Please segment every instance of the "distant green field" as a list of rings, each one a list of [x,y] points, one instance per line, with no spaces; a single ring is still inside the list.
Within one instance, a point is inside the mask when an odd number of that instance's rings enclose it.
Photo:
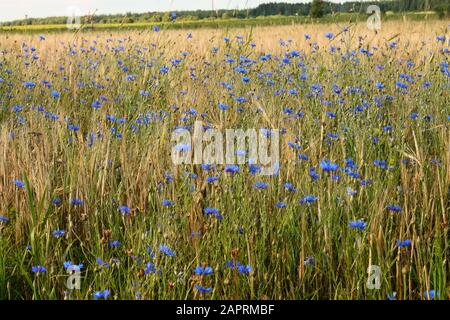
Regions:
[[[369,15],[349,13],[347,14],[340,14],[328,15],[320,19],[312,19],[307,16],[277,16],[263,17],[244,19],[222,19],[208,20],[186,21],[169,22],[161,23],[143,22],[129,23],[101,24],[83,25],[82,30],[94,30],[137,29],[151,28],[158,25],[161,29],[186,29],[209,28],[236,28],[252,26],[265,26],[278,25],[301,24],[316,22],[316,23],[359,22],[365,21]],[[27,32],[62,31],[68,30],[65,24],[50,24],[48,25],[7,26],[0,27],[0,31]],[[416,21],[439,18],[435,12],[413,12],[405,14],[391,13],[384,14],[382,20],[393,20],[406,19],[412,21]]]

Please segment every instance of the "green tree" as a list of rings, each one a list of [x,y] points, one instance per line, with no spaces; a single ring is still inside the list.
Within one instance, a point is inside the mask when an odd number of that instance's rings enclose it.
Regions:
[[[322,0],[313,0],[311,7],[310,14],[311,17],[314,18],[320,18],[324,15],[325,11],[324,6],[324,1]]]

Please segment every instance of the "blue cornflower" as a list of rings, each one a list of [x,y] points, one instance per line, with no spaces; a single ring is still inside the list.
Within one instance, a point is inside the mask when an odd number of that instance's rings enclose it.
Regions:
[[[409,247],[411,245],[412,241],[408,239],[406,240],[397,240],[397,246],[400,247]]]
[[[65,231],[63,230],[54,230],[52,233],[53,237],[55,238],[59,238],[65,235]]]
[[[321,176],[317,173],[315,168],[313,167],[312,166],[309,170],[309,176],[315,181],[319,179],[320,177]]]
[[[119,207],[118,210],[123,214],[130,214],[131,212],[130,208],[127,206],[123,205]]]
[[[199,285],[195,285],[195,288],[202,293],[208,293],[212,292],[212,288],[211,287],[207,288],[203,286]]]
[[[397,296],[397,292],[393,291],[395,292],[390,293],[389,292],[387,296],[388,300],[394,301],[392,300],[396,300]]]
[[[213,274],[213,268],[208,266],[209,267],[203,267],[199,266],[194,269],[194,273],[197,275],[209,275]]]
[[[85,265],[81,264],[76,265],[71,262],[71,261],[67,261],[63,263],[63,265],[66,270],[75,271],[79,271],[85,267],[83,266]]]
[[[79,125],[69,124],[68,127],[69,130],[74,131],[78,131],[80,130],[80,126]]]
[[[145,274],[154,273],[156,272],[156,268],[154,264],[150,262],[149,261],[146,265],[146,267],[144,271]]]
[[[51,96],[54,98],[59,98],[60,97],[60,93],[57,91],[53,90],[51,93]]]
[[[427,299],[432,300],[436,298],[439,298],[439,292],[436,292],[435,290],[432,290],[424,292],[424,298]]]
[[[408,85],[401,82],[402,81],[397,81],[396,84],[397,87],[401,89],[408,89]]]
[[[315,263],[314,259],[310,256],[308,256],[304,261],[304,266],[307,266],[308,264],[314,266],[315,264]]]
[[[377,82],[376,85],[377,89],[381,90],[385,88],[385,85],[383,83],[379,82]]]
[[[334,34],[330,32],[327,32],[325,35],[325,37],[331,40],[334,36]]]
[[[300,204],[311,203],[315,202],[319,199],[318,198],[312,195],[307,195],[309,196],[306,196],[302,199],[300,200]]]
[[[396,212],[400,212],[402,211],[401,206],[397,205],[396,205],[390,204],[392,205],[388,205],[386,208],[391,211]]]
[[[266,189],[268,188],[268,184],[263,182],[258,181],[252,186],[256,189]]]
[[[276,203],[276,207],[281,209],[286,207],[288,205],[284,202],[280,201]]]
[[[21,189],[24,189],[26,185],[25,184],[24,182],[18,179],[16,179],[15,178],[14,183],[16,186],[17,187]]]
[[[206,179],[206,180],[208,183],[212,183],[219,180],[219,177],[212,176],[208,176]]]
[[[78,206],[84,205],[84,201],[80,199],[73,199],[69,202],[73,205]]]
[[[38,266],[32,266],[31,271],[33,273],[45,273],[46,271],[46,267],[37,265]]]
[[[102,291],[96,291],[94,294],[94,300],[105,299],[110,295],[110,291],[106,289]]]
[[[215,215],[220,213],[220,210],[216,208],[208,208],[210,207],[204,209],[204,214],[209,215],[211,214]]]
[[[110,264],[104,261],[100,258],[96,258],[96,262],[101,266],[110,267]]]
[[[225,111],[229,109],[229,106],[222,103],[219,103],[219,109]]]
[[[172,201],[165,199],[162,201],[163,206],[173,206],[175,203],[175,201]]]
[[[358,229],[362,231],[364,231],[366,229],[367,223],[361,220],[356,220],[358,221],[351,221],[349,224],[349,228],[354,229]]]
[[[112,241],[110,241],[109,244],[109,248],[115,248],[121,246],[121,242],[116,240]]]
[[[164,66],[160,68],[160,73],[163,74],[167,74],[169,72],[169,68],[165,66]]]
[[[338,165],[330,162],[329,160],[322,160],[321,164],[320,165],[323,171],[328,172],[336,171],[338,169]]]
[[[166,245],[160,245],[159,250],[167,256],[171,256],[171,257],[176,255],[175,252]]]
[[[3,216],[0,216],[0,222],[8,222],[9,220],[10,219]]]
[[[92,104],[91,106],[96,109],[102,108],[101,107],[101,101],[97,100],[95,100]]]
[[[53,200],[53,205],[58,206],[60,206],[62,203],[61,199],[59,197],[55,197]]]
[[[212,169],[212,165],[210,164],[201,164],[201,167],[202,169],[207,171]]]
[[[33,88],[37,85],[33,82],[27,81],[28,82],[24,82],[25,89],[26,88]]]
[[[284,187],[285,189],[290,191],[292,192],[296,192],[296,190],[293,186],[292,183],[286,182],[284,185]]]
[[[237,269],[239,273],[244,274],[249,274],[252,270],[251,266],[249,265],[238,265],[238,268]]]
[[[239,165],[226,165],[225,168],[225,172],[235,174],[233,173],[237,173],[240,169]]]

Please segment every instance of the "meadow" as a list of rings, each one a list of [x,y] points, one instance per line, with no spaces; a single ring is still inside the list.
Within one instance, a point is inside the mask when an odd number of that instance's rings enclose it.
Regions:
[[[315,24],[225,29],[167,30],[163,28],[120,31],[108,30],[54,33],[0,33],[0,299],[412,299],[448,299],[450,294],[449,245],[450,179],[450,109],[449,26],[446,21],[384,22],[379,32],[370,31],[364,23]],[[177,129],[192,130],[193,122],[202,120],[207,128],[281,129],[280,169],[272,176],[260,176],[258,165],[173,165],[171,133]],[[369,265],[380,267],[380,288],[367,287]],[[68,287],[69,276],[79,276],[79,288]]]

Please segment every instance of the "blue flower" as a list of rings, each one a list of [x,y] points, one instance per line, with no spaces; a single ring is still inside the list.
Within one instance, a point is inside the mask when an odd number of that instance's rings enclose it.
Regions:
[[[334,36],[334,34],[330,32],[327,32],[325,35],[325,37],[331,40]]]
[[[25,184],[24,182],[18,179],[15,179],[14,182],[15,186],[21,189],[24,189],[26,185]]]
[[[175,205],[175,201],[171,201],[166,199],[162,201],[163,206],[171,206]]]
[[[397,246],[400,247],[409,247],[411,245],[412,241],[408,239],[409,240],[397,240]]]
[[[154,264],[150,262],[149,261],[146,265],[146,267],[144,271],[145,274],[154,273],[156,273],[156,268]]]
[[[336,171],[338,169],[338,165],[330,162],[329,160],[322,160],[321,164],[320,165],[323,171],[328,172]]]
[[[240,169],[239,165],[226,165],[225,170],[225,172],[235,174],[233,173],[237,173]]]
[[[252,270],[251,266],[249,265],[242,265],[238,266],[238,272],[242,274],[249,274]]]
[[[8,222],[9,220],[9,219],[3,216],[0,216],[0,222]]]
[[[213,268],[208,266],[209,267],[203,267],[199,266],[194,269],[194,273],[197,275],[209,275],[213,274]]]
[[[85,267],[83,266],[85,265],[81,264],[76,265],[71,262],[71,261],[67,261],[63,263],[63,265],[66,270],[75,271],[79,271]]]
[[[208,183],[212,183],[219,180],[219,177],[212,176],[208,176],[206,179],[206,180]]]
[[[79,125],[69,124],[68,127],[69,130],[74,131],[78,131],[80,130],[80,126]]]
[[[258,181],[252,186],[256,189],[266,189],[268,188],[268,184],[263,182]]]
[[[25,89],[26,88],[33,88],[37,85],[33,82],[32,82],[26,81],[28,82],[24,82]]]
[[[51,92],[51,96],[55,98],[59,98],[60,97],[60,93],[54,90],[54,91]]]
[[[276,203],[276,207],[281,209],[286,207],[288,205],[284,202],[280,201]]]
[[[292,192],[296,192],[296,190],[293,186],[292,183],[287,182],[284,184],[284,188],[287,190]]]
[[[46,271],[46,267],[38,265],[36,266],[32,266],[31,271],[33,273],[45,273]]]
[[[53,237],[58,238],[59,238],[65,235],[65,231],[63,230],[54,230],[52,233]]]
[[[220,210],[216,208],[205,208],[204,210],[204,214],[208,215],[213,214],[215,215],[216,214],[220,213]]]
[[[106,289],[102,291],[96,291],[94,294],[94,300],[105,299],[110,295],[110,291]]]
[[[392,300],[396,300],[397,296],[397,292],[393,291],[395,292],[390,293],[389,292],[387,296],[388,300],[394,301]]]
[[[159,26],[155,25],[154,27],[153,25],[153,31],[155,32],[159,32],[161,30]]]
[[[401,82],[402,81],[397,81],[396,84],[397,87],[401,89],[406,89],[404,90],[408,89],[408,85]]]
[[[366,229],[367,223],[361,220],[356,220],[358,221],[351,221],[349,224],[349,228],[354,229],[358,229],[362,231],[364,231]]]
[[[310,265],[313,266],[315,265],[315,263],[314,259],[310,256],[308,256],[304,261],[304,266]]]
[[[195,285],[195,287],[199,292],[204,293],[208,293],[212,292],[212,288],[211,287],[207,288],[203,286],[199,285]]]
[[[229,106],[222,103],[219,103],[219,109],[225,111],[229,109]]]
[[[130,214],[131,212],[130,208],[127,206],[123,205],[119,207],[118,210],[123,214]]]
[[[59,197],[55,197],[53,200],[53,205],[58,206],[60,206],[62,203],[61,199]]]
[[[427,299],[432,300],[436,298],[439,298],[439,292],[437,292],[434,290],[429,290],[431,291],[424,292],[424,298]]]
[[[109,248],[115,248],[121,246],[121,242],[120,242],[116,240],[112,241],[110,241],[109,244]]]
[[[101,266],[110,267],[110,264],[104,261],[100,258],[96,258],[96,262]]]
[[[91,106],[96,109],[99,109],[101,106],[101,102],[99,100],[95,100],[92,104]]]
[[[167,256],[170,256],[171,257],[176,255],[175,252],[166,245],[160,245],[159,250]]]
[[[80,199],[72,199],[70,202],[71,204],[75,206],[79,206],[84,205],[84,201]]]
[[[391,211],[396,212],[400,212],[402,211],[401,206],[397,205],[396,205],[391,204],[386,207],[386,208]]]
[[[300,204],[311,203],[315,202],[319,199],[318,198],[312,195],[307,195],[309,196],[306,196],[302,199],[300,200]]]

